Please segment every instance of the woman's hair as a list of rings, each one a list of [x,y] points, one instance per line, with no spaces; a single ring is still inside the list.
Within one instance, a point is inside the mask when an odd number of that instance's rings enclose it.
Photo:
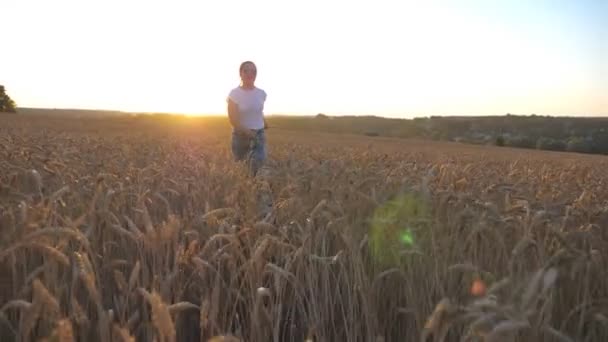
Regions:
[[[242,72],[244,68],[247,64],[249,64],[253,65],[256,69],[257,72],[257,66],[251,61],[245,61],[243,62],[242,62],[239,68],[239,72]]]

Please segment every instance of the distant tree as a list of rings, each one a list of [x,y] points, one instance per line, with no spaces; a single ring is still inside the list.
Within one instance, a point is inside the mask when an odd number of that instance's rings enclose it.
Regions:
[[[540,137],[537,141],[536,148],[541,150],[560,151],[564,151],[566,148],[566,143],[560,140],[548,137]]]
[[[0,112],[4,112],[15,113],[16,111],[16,105],[15,103],[5,91],[5,87],[2,85],[0,85]]]
[[[593,149],[593,145],[591,143],[580,137],[571,137],[570,139],[569,137],[566,147],[566,151],[571,152],[587,153],[591,153]]]
[[[505,141],[505,145],[512,147],[523,148],[528,148],[532,149],[536,148],[536,140],[532,138],[528,137],[512,137],[514,138],[510,138]]]
[[[317,119],[328,119],[328,116],[322,113],[318,113],[316,116]]]
[[[503,136],[500,135],[496,137],[495,144],[497,146],[501,146],[501,147],[505,145],[505,141]]]
[[[438,131],[432,131],[432,133],[430,135],[431,139],[437,141],[442,139],[442,133]]]
[[[606,128],[602,128],[598,130],[597,130],[591,134],[593,148],[593,152],[595,153],[608,154],[608,131]]]

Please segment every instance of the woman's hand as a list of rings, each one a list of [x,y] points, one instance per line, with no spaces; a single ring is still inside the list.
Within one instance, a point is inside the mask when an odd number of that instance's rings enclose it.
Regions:
[[[237,132],[242,135],[248,138],[252,138],[255,136],[255,132],[249,129],[243,128],[239,129],[237,129]]]

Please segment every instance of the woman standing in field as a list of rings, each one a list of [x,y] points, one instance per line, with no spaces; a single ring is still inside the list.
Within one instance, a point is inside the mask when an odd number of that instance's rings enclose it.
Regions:
[[[264,104],[267,96],[265,91],[255,86],[257,71],[256,65],[250,61],[246,61],[241,64],[239,69],[241,81],[239,86],[231,90],[227,98],[228,106],[228,115],[233,128],[232,135],[232,152],[236,161],[241,161],[245,160],[248,164],[254,176],[263,164],[266,158],[266,141],[264,129],[267,127],[263,112],[264,108]]]

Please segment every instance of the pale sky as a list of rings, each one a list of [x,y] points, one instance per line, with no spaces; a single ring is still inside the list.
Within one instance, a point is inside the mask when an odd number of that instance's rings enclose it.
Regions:
[[[238,66],[243,60],[253,60],[258,66],[257,85],[268,93],[265,114],[366,114],[408,117],[432,115],[501,115],[505,113],[551,115],[608,115],[608,0],[532,1],[504,0],[451,1],[317,0],[296,1],[280,0],[196,0],[147,1],[123,0],[0,0],[0,28],[2,35],[0,58],[0,82],[19,106],[32,107],[110,109],[130,111],[176,112],[194,114],[224,114],[226,94],[239,83]]]

